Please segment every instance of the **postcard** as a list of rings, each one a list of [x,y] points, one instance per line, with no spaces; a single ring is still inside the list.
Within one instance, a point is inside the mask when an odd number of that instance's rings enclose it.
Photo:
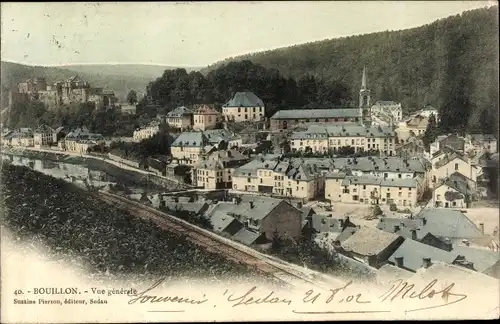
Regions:
[[[462,319],[492,319],[500,317],[500,262],[498,180],[498,3],[490,1],[401,1],[185,2],[1,3],[1,103],[0,108],[1,184],[1,320],[5,323],[47,323],[186,322]]]

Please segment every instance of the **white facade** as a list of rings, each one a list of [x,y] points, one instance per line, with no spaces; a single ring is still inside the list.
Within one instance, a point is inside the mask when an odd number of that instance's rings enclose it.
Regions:
[[[149,138],[153,137],[155,134],[159,133],[159,125],[151,125],[134,131],[133,135],[133,139],[137,141],[140,141]]]
[[[390,123],[395,124],[402,120],[402,108],[401,103],[397,103],[392,101],[377,101],[371,108],[371,114],[372,122],[375,118],[376,122],[378,120],[387,123],[390,121]]]

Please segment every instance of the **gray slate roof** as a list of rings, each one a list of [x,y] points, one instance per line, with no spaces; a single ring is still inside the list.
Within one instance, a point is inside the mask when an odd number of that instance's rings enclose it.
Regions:
[[[270,119],[304,119],[327,118],[333,118],[356,117],[362,117],[362,114],[359,108],[341,108],[337,109],[331,108],[333,109],[301,109],[285,110],[281,110],[275,113]]]
[[[167,117],[172,118],[178,118],[191,115],[194,113],[189,109],[183,106],[182,106],[174,109],[168,113],[167,112]]]
[[[172,144],[171,146],[174,147],[204,147],[209,145],[210,143],[207,137],[208,136],[205,136],[203,132],[183,132],[178,136]]]
[[[364,256],[377,255],[390,245],[392,243],[400,237],[395,234],[382,231],[371,227],[363,226],[343,242],[342,241],[341,245],[344,250],[353,252]]]
[[[252,231],[248,229],[244,228],[240,230],[234,235],[231,237],[235,240],[246,245],[250,245],[254,243],[261,235],[260,233]]]
[[[468,261],[473,263],[474,269],[480,272],[486,271],[487,269],[491,267],[500,260],[500,252],[490,251],[492,250],[480,249],[471,247],[463,246],[458,245],[453,248],[452,252],[464,257]]]
[[[224,231],[233,221],[237,221],[232,217],[223,212],[221,212],[215,211],[217,212],[211,214],[211,218],[210,219],[213,226],[214,231],[219,233]]]
[[[458,258],[458,254],[450,252],[425,244],[409,239],[405,239],[401,246],[390,256],[388,260],[396,265],[396,257],[403,257],[403,267],[415,271],[422,267],[423,262],[423,258],[431,258],[431,262],[436,260],[451,264]]]
[[[233,98],[223,105],[223,107],[263,107],[264,105],[263,101],[252,92],[238,92],[234,94]]]
[[[214,145],[218,144],[222,141],[226,141],[227,142],[235,140],[241,139],[241,136],[234,134],[229,131],[225,129],[215,129],[211,130],[207,130],[203,131],[203,133],[208,139],[210,143],[210,144]]]
[[[237,204],[230,202],[219,202],[214,208],[211,213],[211,215],[217,212],[225,213],[231,216],[236,215],[240,215],[246,218],[254,219],[256,220],[260,219],[261,220],[268,216],[280,203],[287,203],[286,201],[278,199],[268,197],[252,196],[241,196],[241,202]],[[249,202],[253,202],[254,207],[252,209]]]
[[[469,184],[471,180],[469,179],[465,176],[460,173],[456,172],[454,172],[454,173],[444,180],[443,184],[444,184],[456,190],[464,195],[472,195],[473,193],[472,189]]]
[[[291,137],[291,139],[322,139],[330,137],[354,137],[358,136],[361,137],[374,138],[393,137],[397,135],[391,127],[383,126],[371,126],[367,127],[362,125],[334,125],[328,126],[310,125],[306,131],[298,132],[294,132]]]

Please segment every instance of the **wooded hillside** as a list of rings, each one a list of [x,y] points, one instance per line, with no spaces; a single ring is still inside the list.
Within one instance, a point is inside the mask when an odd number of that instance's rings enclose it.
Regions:
[[[490,116],[489,120],[498,124],[498,6],[465,12],[460,15],[452,16],[421,27],[399,31],[389,31],[322,41],[231,58],[213,65],[201,71],[206,74],[230,62],[248,60],[268,68],[278,70],[283,76],[298,79],[308,74],[329,82],[339,82],[347,85],[351,97],[356,99],[360,87],[363,65],[368,68],[368,87],[372,90],[373,100],[392,100],[402,102],[404,111],[413,111],[420,108],[426,104],[430,104],[440,109],[450,109],[450,113],[467,122],[470,129],[482,125],[481,116]],[[461,102],[465,107],[451,107]]]

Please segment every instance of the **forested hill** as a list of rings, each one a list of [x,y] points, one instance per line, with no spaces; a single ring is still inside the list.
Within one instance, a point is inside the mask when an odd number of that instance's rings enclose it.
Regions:
[[[340,81],[348,86],[352,97],[356,98],[360,87],[363,65],[368,69],[368,84],[375,100],[388,99],[402,102],[404,109],[410,111],[420,108],[426,103],[441,108],[465,98],[452,98],[451,95],[461,91],[466,98],[470,116],[461,116],[469,119],[469,124],[475,124],[480,116],[482,110],[498,115],[498,5],[493,7],[464,12],[463,14],[449,17],[421,27],[399,31],[389,31],[322,41],[241,56],[217,63],[201,71],[206,73],[232,61],[248,60],[268,68],[278,69],[283,76],[298,79],[306,75],[310,75],[332,81]]]

